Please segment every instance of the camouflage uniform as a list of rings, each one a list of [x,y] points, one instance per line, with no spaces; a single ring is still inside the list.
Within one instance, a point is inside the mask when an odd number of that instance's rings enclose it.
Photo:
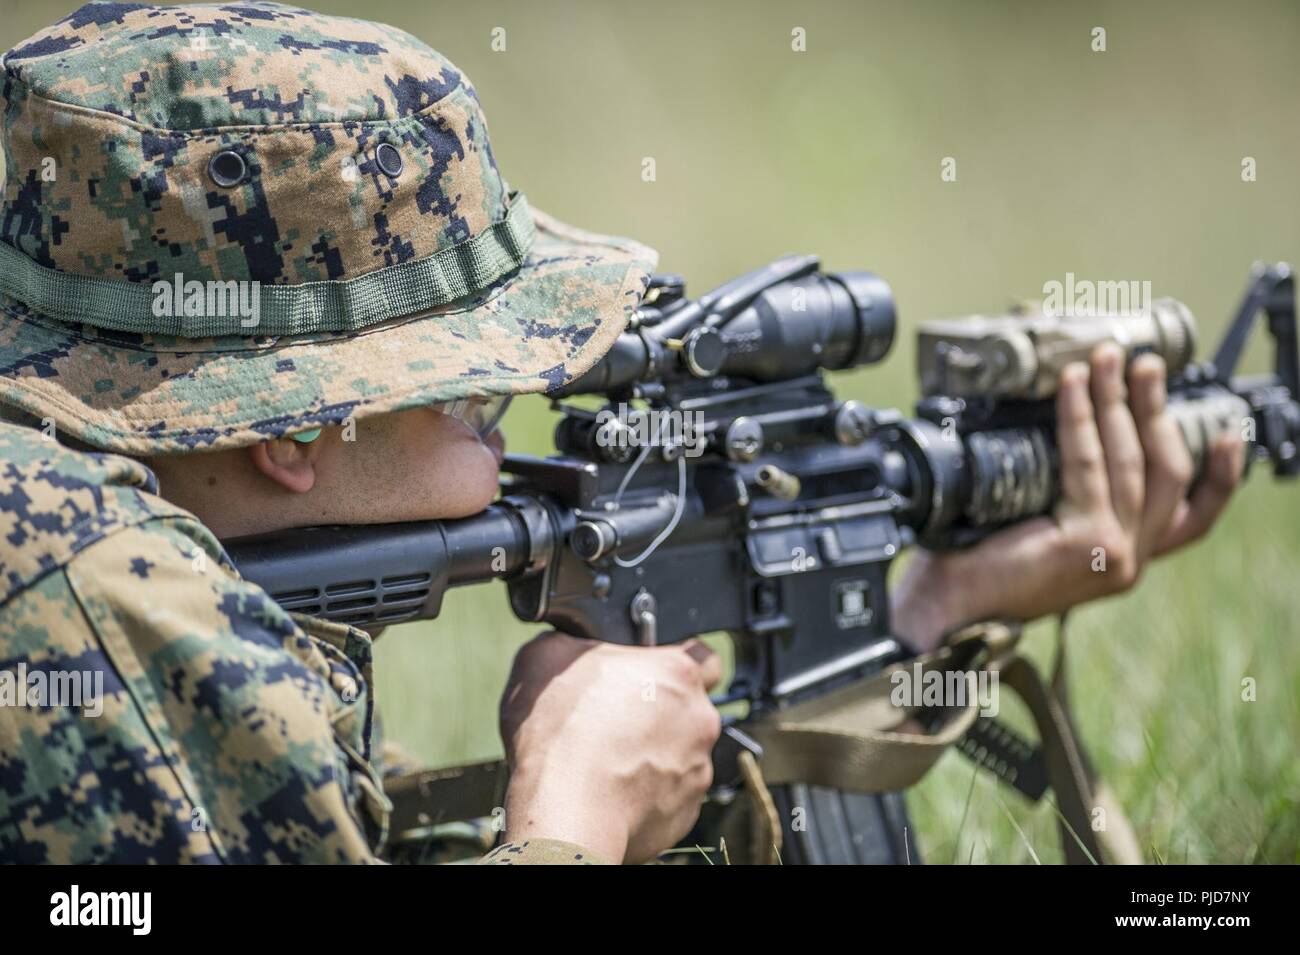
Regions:
[[[530,208],[497,171],[474,87],[443,57],[398,29],[265,3],[178,7],[93,2],[3,56],[3,204],[0,208],[0,405],[49,431],[0,423],[0,702],[19,682],[73,671],[102,678],[102,714],[68,705],[0,705],[0,859],[26,861],[374,861],[384,842],[387,804],[382,792],[368,635],[356,629],[288,614],[235,572],[215,537],[194,517],[162,500],[149,469],[126,456],[234,448],[328,424],[476,395],[542,392],[580,376],[607,349],[639,302],[656,255],[634,241],[583,233]],[[495,850],[489,862],[596,861],[581,846],[538,841]],[[259,304],[253,313],[212,308],[212,287],[225,284]],[[174,279],[186,298],[159,310],[160,290]],[[189,282],[208,292],[190,309]]]

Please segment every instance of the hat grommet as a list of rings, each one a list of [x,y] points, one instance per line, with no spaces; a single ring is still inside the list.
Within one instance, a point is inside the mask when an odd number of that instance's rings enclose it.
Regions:
[[[218,186],[229,188],[240,184],[244,179],[247,173],[247,163],[238,151],[227,149],[214,154],[208,164],[208,173],[211,180]]]
[[[396,146],[388,142],[381,142],[374,149],[374,159],[379,169],[391,178],[397,178],[404,169],[404,161],[400,151]]]

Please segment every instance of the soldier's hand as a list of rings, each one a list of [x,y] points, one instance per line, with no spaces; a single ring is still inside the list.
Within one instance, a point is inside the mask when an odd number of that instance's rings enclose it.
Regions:
[[[1205,474],[1189,498],[1187,492],[1193,476],[1193,464],[1175,421],[1166,411],[1165,366],[1157,355],[1141,355],[1129,368],[1126,393],[1122,350],[1110,343],[1096,348],[1088,365],[1079,362],[1064,369],[1056,398],[1062,497],[1053,515],[1032,520],[997,533],[971,549],[941,554],[918,552],[895,593],[895,618],[899,633],[920,649],[932,648],[948,628],[993,617],[1029,620],[1133,587],[1149,559],[1180,547],[1204,535],[1219,516],[1240,479],[1244,463],[1244,445],[1237,434],[1225,435],[1211,450]]]
[[[641,862],[672,846],[691,829],[712,779],[711,749],[720,732],[720,719],[706,692],[721,679],[721,665],[715,654],[697,641],[657,648],[630,648],[546,632],[519,650],[501,703],[500,727],[512,773],[506,804],[506,837],[514,843],[533,838],[561,839],[582,845],[613,861]]]

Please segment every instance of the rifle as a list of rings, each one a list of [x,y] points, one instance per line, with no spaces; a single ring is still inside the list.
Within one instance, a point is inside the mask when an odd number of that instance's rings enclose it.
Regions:
[[[1163,299],[1146,315],[1070,321],[1041,314],[922,325],[919,356],[923,394],[916,417],[835,398],[824,373],[879,363],[894,342],[895,304],[889,285],[871,272],[823,273],[815,256],[784,258],[690,300],[680,276],[655,275],[642,306],[608,354],[584,376],[550,395],[561,414],[550,458],[507,456],[500,500],[474,518],[389,525],[307,528],[227,542],[239,571],[289,610],[369,628],[437,616],[446,588],[504,578],[514,615],[576,635],[631,645],[655,645],[722,630],[733,637],[736,667],[729,687],[715,702],[747,706],[744,718],[728,719],[715,753],[715,788],[688,843],[711,845],[737,826],[733,809],[758,772],[769,781],[742,826],[767,816],[766,839],[786,846],[785,862],[900,861],[914,856],[899,790],[913,777],[888,771],[896,763],[931,763],[943,746],[895,751],[845,743],[811,723],[771,728],[792,713],[824,716],[830,703],[877,710],[882,672],[910,661],[912,655],[892,634],[886,578],[891,561],[913,543],[935,548],[962,547],[1007,524],[1051,511],[1059,492],[1051,394],[1060,367],[1105,338],[1164,355],[1170,369],[1170,403],[1196,460],[1223,428],[1240,426],[1249,442],[1248,461],[1270,460],[1279,476],[1299,471],[1300,395],[1293,280],[1287,266],[1257,267],[1239,312],[1212,362],[1193,364],[1194,322],[1185,306]],[[395,831],[487,814],[501,804],[506,775],[498,763],[427,772],[392,788]],[[1053,771],[1051,756],[970,710],[922,706],[907,713],[1036,799]],[[1273,373],[1251,379],[1235,375],[1244,343],[1261,309],[1275,346]],[[983,639],[959,642],[925,665],[958,672],[995,652]],[[599,412],[566,400],[590,394],[606,400]],[[799,808],[809,815],[802,829],[789,823]]]

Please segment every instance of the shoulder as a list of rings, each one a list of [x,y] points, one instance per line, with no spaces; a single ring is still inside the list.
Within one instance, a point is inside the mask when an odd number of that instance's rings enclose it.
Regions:
[[[241,579],[214,535],[193,515],[158,496],[155,475],[142,463],[126,456],[69,450],[34,429],[0,423],[0,623],[23,612],[27,595],[64,592],[71,604],[58,615],[46,600],[39,601],[45,620],[86,614],[95,629],[122,629],[131,636],[200,633],[277,646],[299,634],[296,624],[263,591]],[[51,583],[55,577],[66,579],[70,589]]]
[[[343,647],[308,634],[261,589],[238,576],[215,537],[193,516],[158,497],[151,472],[131,458],[69,451],[31,431],[0,424],[0,706],[4,672],[79,675],[92,682],[81,706],[15,709],[19,759],[0,760],[0,845],[31,861],[369,861],[385,819],[381,784],[369,760],[373,704],[366,678],[369,645],[356,630],[332,634]],[[86,698],[99,712],[82,719]]]
[[[158,497],[155,477],[143,463],[122,456],[72,450],[34,429],[0,422],[0,605],[52,572],[62,568],[90,546],[123,529],[162,521],[169,527],[158,527],[158,547],[175,547],[178,531],[214,559],[225,560],[219,545],[194,517]]]

